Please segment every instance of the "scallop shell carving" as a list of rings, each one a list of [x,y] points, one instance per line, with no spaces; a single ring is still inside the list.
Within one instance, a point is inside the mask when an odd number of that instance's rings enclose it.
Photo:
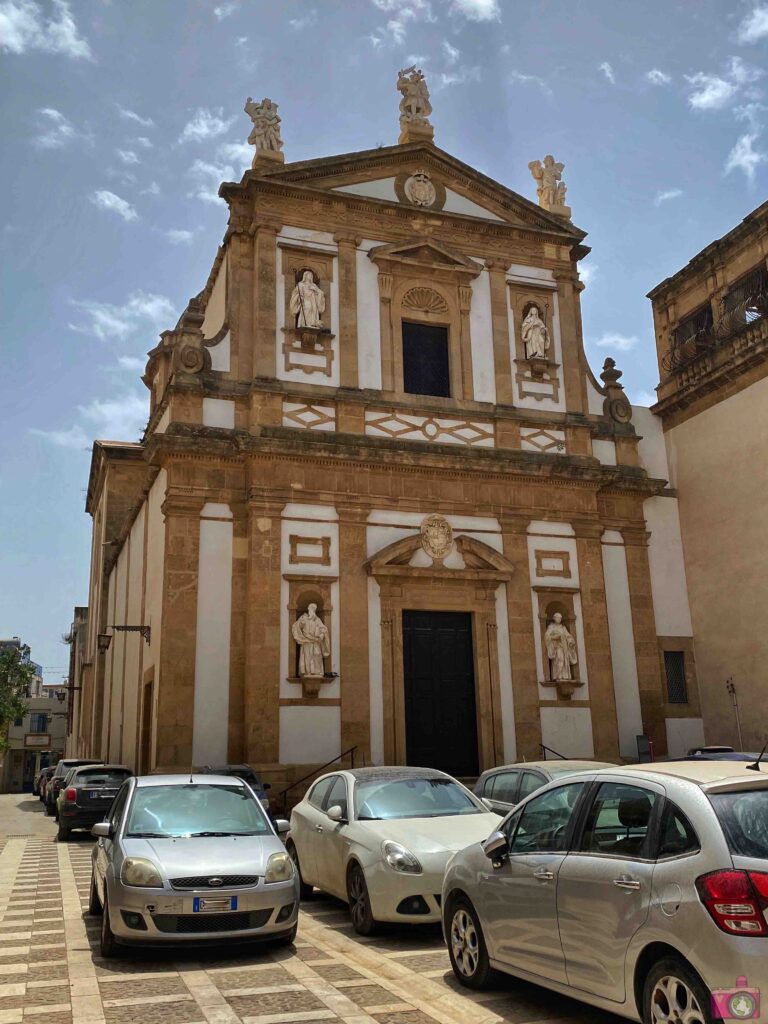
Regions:
[[[404,296],[402,302],[403,306],[420,312],[439,314],[448,313],[448,306],[446,301],[438,292],[426,287],[416,287],[409,290]]]

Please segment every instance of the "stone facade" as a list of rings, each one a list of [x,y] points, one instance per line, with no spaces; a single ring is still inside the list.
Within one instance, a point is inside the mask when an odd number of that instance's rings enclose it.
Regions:
[[[765,742],[763,715],[768,689],[763,669],[768,647],[759,624],[768,567],[763,536],[761,511],[768,488],[764,456],[768,386],[768,203],[763,203],[731,231],[699,252],[683,269],[654,288],[651,295],[661,376],[654,413],[663,421],[671,484],[678,493],[701,701],[707,741],[760,750]],[[726,685],[730,679],[735,687],[741,723]]]
[[[636,757],[636,735],[649,733],[659,754],[672,749],[660,651],[670,626],[656,606],[653,559],[686,597],[675,498],[669,491],[662,434],[655,420],[641,437],[611,363],[598,383],[587,364],[582,343],[578,262],[588,251],[582,230],[473,170],[425,139],[301,163],[259,163],[238,182],[221,185],[230,220],[208,282],[150,354],[144,380],[151,393],[148,427],[141,445],[95,444],[87,507],[95,522],[88,634],[94,669],[84,687],[80,748],[146,769],[246,760],[279,784],[354,747],[357,763],[412,762],[413,706],[406,616],[415,611],[469,615],[478,768],[540,754],[541,744],[567,755],[612,759]],[[330,646],[321,681],[300,677],[291,626],[312,602],[328,630]],[[444,345],[446,392],[415,394],[407,340],[414,333]],[[576,684],[552,686],[543,633],[557,611],[577,643]],[[290,296],[307,269],[326,299],[321,328],[303,327],[290,312]],[[535,304],[551,341],[544,358],[528,359],[520,334],[522,319]],[[116,632],[106,654],[98,653],[96,637],[114,624],[149,624],[152,636]],[[422,541],[430,516],[451,542],[443,558]],[[645,516],[662,504],[667,549],[657,550]],[[701,729],[692,704],[690,736]]]

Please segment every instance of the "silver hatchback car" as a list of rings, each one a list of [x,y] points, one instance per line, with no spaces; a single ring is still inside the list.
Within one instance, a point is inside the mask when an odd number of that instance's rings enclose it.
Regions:
[[[644,1024],[708,1024],[717,1019],[766,1019],[768,994],[768,764],[753,771],[741,762],[687,762],[601,769],[551,783],[520,804],[484,843],[467,847],[449,862],[442,891],[443,927],[455,976],[463,985],[481,989],[497,968]]]
[[[204,775],[188,776],[170,775],[132,778],[123,783],[105,821],[94,826],[91,832],[99,839],[93,851],[89,911],[102,914],[101,955],[114,956],[118,944],[163,944],[193,941],[248,940],[269,939],[290,944],[296,935],[300,883],[277,832],[287,832],[288,821],[278,821],[274,828],[251,789],[239,778]]]

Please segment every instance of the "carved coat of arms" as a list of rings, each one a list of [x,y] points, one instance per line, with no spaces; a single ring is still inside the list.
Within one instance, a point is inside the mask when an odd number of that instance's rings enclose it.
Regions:
[[[427,517],[421,524],[421,544],[426,553],[435,560],[442,561],[451,551],[453,544],[453,532],[450,524],[442,515],[434,514]]]
[[[417,170],[414,174],[407,179],[404,186],[404,190],[408,200],[415,205],[429,207],[433,205],[437,195],[436,190],[427,172],[423,170]]]

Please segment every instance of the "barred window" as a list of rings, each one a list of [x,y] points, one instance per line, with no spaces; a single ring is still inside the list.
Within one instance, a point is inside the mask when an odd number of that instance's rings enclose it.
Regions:
[[[673,347],[677,348],[686,342],[710,334],[713,327],[713,318],[711,304],[707,304],[685,318],[674,330],[672,339]]]
[[[765,297],[768,290],[768,269],[764,264],[743,277],[730,288],[723,302],[723,311],[727,313],[743,303],[756,310],[761,309],[765,302]],[[765,315],[763,310],[761,315]]]
[[[685,666],[685,653],[681,651],[664,651],[664,660],[667,690],[667,699],[670,704],[688,704],[688,697]]]

